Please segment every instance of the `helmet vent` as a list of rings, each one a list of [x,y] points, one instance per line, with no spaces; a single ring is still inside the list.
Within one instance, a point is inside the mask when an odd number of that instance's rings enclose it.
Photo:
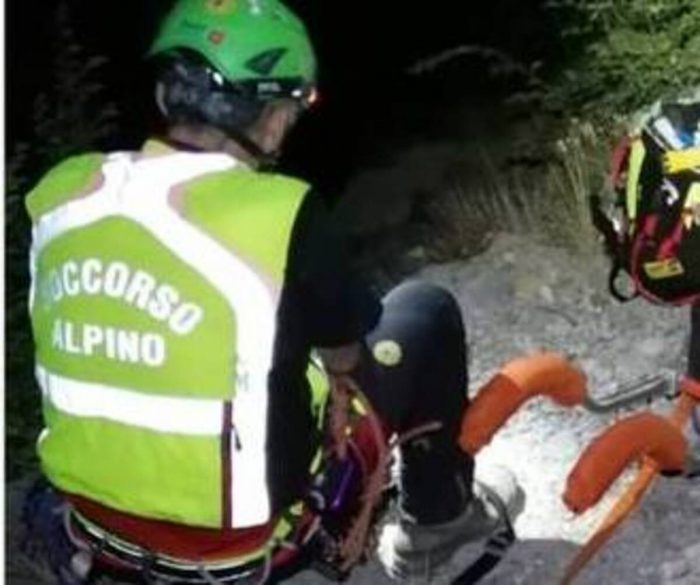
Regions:
[[[285,48],[275,48],[259,54],[248,60],[245,65],[248,69],[261,76],[269,76],[287,51]]]

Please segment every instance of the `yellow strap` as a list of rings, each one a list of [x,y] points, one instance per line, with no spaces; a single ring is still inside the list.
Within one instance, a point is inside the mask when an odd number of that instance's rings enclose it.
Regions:
[[[637,214],[637,203],[640,177],[642,165],[646,152],[645,147],[641,139],[637,138],[632,143],[629,158],[626,194],[626,209],[631,225]]]
[[[700,166],[700,147],[681,150],[670,151],[664,154],[663,161],[664,171],[669,174],[673,174]]]

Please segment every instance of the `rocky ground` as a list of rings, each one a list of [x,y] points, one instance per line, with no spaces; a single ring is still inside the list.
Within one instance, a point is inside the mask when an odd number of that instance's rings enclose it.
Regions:
[[[472,393],[508,358],[544,348],[557,350],[570,356],[587,372],[590,393],[601,398],[618,383],[661,372],[671,374],[684,368],[684,349],[687,338],[687,310],[652,306],[641,300],[619,305],[607,292],[607,261],[599,256],[574,257],[561,249],[540,245],[527,238],[504,235],[497,238],[485,253],[467,262],[427,267],[414,276],[448,287],[459,298],[469,330],[471,389]],[[527,507],[515,526],[520,539],[504,562],[483,582],[488,585],[545,585],[557,583],[568,560],[592,531],[631,476],[629,472],[596,508],[576,519],[560,501],[568,473],[581,450],[599,431],[625,412],[604,416],[592,414],[580,408],[568,410],[537,399],[519,412],[480,456],[479,461],[506,465],[512,469],[527,492]],[[636,513],[575,582],[581,585],[698,585],[700,581],[700,480],[662,479],[655,484]],[[361,585],[388,583],[374,562],[358,570],[348,584]],[[324,582],[309,572],[295,578],[290,583],[309,585]],[[656,411],[668,410],[669,404],[662,399],[651,406]]]
[[[573,258],[563,250],[537,244],[532,239],[500,235],[484,253],[468,261],[428,267],[414,276],[446,286],[457,296],[463,309],[470,342],[470,388],[473,393],[506,359],[542,348],[559,350],[576,360],[587,373],[593,395],[602,396],[617,383],[660,372],[682,371],[688,317],[685,310],[654,307],[640,300],[621,305],[612,300],[606,290],[606,260],[595,256]],[[538,399],[520,411],[480,456],[478,462],[493,462],[511,467],[528,494],[527,507],[515,526],[520,540],[494,573],[483,581],[488,585],[544,585],[556,583],[564,565],[605,513],[614,494],[580,519],[567,512],[560,500],[567,474],[583,446],[618,415],[594,415],[580,408],[566,410]],[[660,479],[646,497],[640,509],[575,583],[582,585],[698,585],[700,581],[700,480]],[[15,585],[37,583],[13,565],[13,518],[16,508],[18,486],[9,486],[10,568],[8,583]],[[362,585],[389,583],[373,561],[357,570],[347,584]],[[327,581],[308,571],[288,581],[296,585],[321,585]],[[669,407],[662,399],[651,407],[662,412]],[[625,480],[612,489],[617,494]]]
[[[639,300],[620,305],[607,294],[607,261],[601,257],[572,257],[564,251],[540,245],[524,238],[502,236],[482,255],[461,266],[436,266],[425,270],[421,276],[449,287],[461,301],[470,330],[472,390],[504,359],[541,348],[555,349],[575,359],[588,375],[590,393],[601,397],[617,383],[660,372],[683,371],[688,316],[686,310],[658,307]],[[526,510],[516,526],[521,540],[509,559],[487,583],[551,584],[576,545],[584,540],[608,508],[614,493],[582,518],[573,518],[559,500],[568,473],[582,447],[617,415],[594,415],[579,408],[569,411],[537,399],[517,415],[482,455],[483,459],[505,464],[514,470],[529,496]],[[700,583],[700,482],[664,479],[657,483],[640,510],[576,583],[602,583],[690,585]],[[657,411],[669,409],[662,400],[652,406]]]

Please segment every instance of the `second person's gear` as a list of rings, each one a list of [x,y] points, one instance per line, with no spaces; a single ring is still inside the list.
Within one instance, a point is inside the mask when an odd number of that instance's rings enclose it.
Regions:
[[[605,236],[607,248],[614,260],[610,280],[611,290],[618,299],[626,299],[616,286],[616,277],[622,269],[630,274],[637,292],[653,301],[680,304],[691,304],[700,300],[700,224],[700,101],[661,103],[652,114],[648,115],[641,126],[622,141],[612,156],[611,180],[617,193],[617,218],[613,221],[601,211],[598,200],[594,195],[592,210],[595,224]]]

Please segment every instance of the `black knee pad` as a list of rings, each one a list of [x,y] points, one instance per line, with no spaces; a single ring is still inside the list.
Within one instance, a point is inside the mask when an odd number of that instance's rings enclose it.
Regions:
[[[434,284],[420,281],[409,281],[396,287],[385,298],[385,304],[400,313],[410,313],[412,319],[423,324],[434,332],[447,331],[464,331],[464,326],[460,308],[454,296],[446,289]]]

